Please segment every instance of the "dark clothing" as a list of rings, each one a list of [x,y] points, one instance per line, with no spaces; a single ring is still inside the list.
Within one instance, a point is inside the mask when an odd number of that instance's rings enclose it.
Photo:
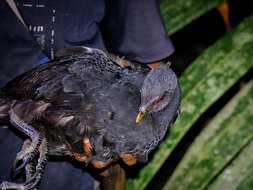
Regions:
[[[81,45],[109,51],[125,57],[127,59],[142,62],[151,62],[163,59],[171,54],[174,50],[169,38],[167,37],[164,26],[162,22],[159,10],[159,1],[155,0],[119,0],[115,1],[111,0],[76,0],[72,1],[30,0],[16,0],[17,6],[28,26],[28,31],[20,22],[4,0],[0,4],[0,87],[9,80],[38,64],[43,62],[47,57],[52,59],[55,52],[59,49],[67,47]],[[92,189],[93,183],[92,177],[85,173],[81,169],[77,169],[67,162],[48,162],[44,175],[40,184],[40,189],[58,189],[85,190]],[[10,180],[9,175],[11,170],[11,166],[16,156],[16,154],[21,148],[22,140],[7,128],[0,126],[0,183],[5,180]]]
[[[5,1],[5,0],[0,3],[0,87],[6,83],[7,81],[24,72],[31,68],[37,61],[45,55],[41,51],[39,45],[35,42],[33,38],[23,25],[17,18],[16,16],[11,10]]]
[[[127,59],[144,63],[158,61],[168,56],[173,53],[174,49],[170,40],[166,33],[161,17],[159,9],[159,0],[149,0],[148,4],[145,0],[104,0],[86,0],[64,1],[64,4],[57,1],[43,0],[38,1],[24,0],[16,0],[19,9],[27,23],[30,31],[40,45],[43,51],[48,57],[53,58],[53,53],[59,49],[74,46],[83,45],[109,51],[119,55],[123,56]]]
[[[164,59],[170,55],[174,52],[174,48],[169,38],[166,33],[160,13],[159,8],[159,0],[116,0],[106,0],[106,14],[101,28],[105,43],[108,50],[109,51],[122,56],[129,60],[136,61],[143,63],[148,63]]]
[[[57,50],[68,47],[73,46],[77,46],[84,45],[86,46],[100,49],[105,50],[104,44],[102,38],[98,24],[103,19],[104,15],[104,0],[85,0],[65,1],[62,4],[61,1],[43,0],[38,1],[24,0],[16,0],[19,9],[24,19],[27,23],[29,29],[32,34],[40,45],[44,53],[53,60],[53,55]]]

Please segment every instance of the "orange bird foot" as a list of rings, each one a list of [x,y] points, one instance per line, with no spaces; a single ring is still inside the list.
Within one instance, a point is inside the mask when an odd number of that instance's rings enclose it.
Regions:
[[[88,154],[91,153],[92,149],[92,147],[90,141],[88,137],[84,137],[83,140],[83,148],[84,152]]]
[[[120,153],[120,157],[124,162],[124,163],[130,166],[136,164],[138,160],[138,159],[131,154],[122,153],[121,155]]]

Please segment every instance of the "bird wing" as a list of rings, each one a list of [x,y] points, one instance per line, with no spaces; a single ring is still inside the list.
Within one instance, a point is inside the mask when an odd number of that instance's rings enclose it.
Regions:
[[[117,94],[113,95],[116,92],[121,92],[125,89],[121,84],[122,74],[112,67],[121,68],[121,66],[113,65],[109,61],[109,66],[105,65],[101,65],[93,59],[85,58],[77,59],[79,58],[73,58],[62,59],[58,61],[44,64],[20,76],[8,83],[2,90],[7,96],[21,101],[29,99],[36,101],[43,101],[51,104],[51,106],[46,109],[43,120],[50,126],[58,127],[64,130],[64,134],[71,144],[80,144],[81,138],[85,135],[94,137],[94,142],[99,143],[96,138],[106,133],[107,127],[115,116],[117,117],[122,110],[118,106],[114,106],[121,97],[117,97]],[[124,101],[129,102],[127,97]]]

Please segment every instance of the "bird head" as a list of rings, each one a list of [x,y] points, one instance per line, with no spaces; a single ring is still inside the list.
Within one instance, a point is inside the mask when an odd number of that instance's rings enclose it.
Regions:
[[[177,83],[177,78],[175,74],[171,69],[169,63],[167,63],[151,70],[147,75],[144,80],[143,84],[140,91],[141,95],[141,103],[139,107],[139,112],[136,118],[136,123],[139,123],[143,118],[146,114],[150,113],[157,112],[163,109],[169,104],[172,99],[174,95],[175,90],[178,84]]]

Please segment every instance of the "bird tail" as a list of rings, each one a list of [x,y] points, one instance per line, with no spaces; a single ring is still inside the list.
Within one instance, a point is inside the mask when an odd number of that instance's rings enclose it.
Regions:
[[[8,123],[9,119],[9,112],[12,106],[15,104],[16,100],[10,99],[12,98],[7,98],[4,94],[0,92],[0,122],[1,124],[5,124]]]

